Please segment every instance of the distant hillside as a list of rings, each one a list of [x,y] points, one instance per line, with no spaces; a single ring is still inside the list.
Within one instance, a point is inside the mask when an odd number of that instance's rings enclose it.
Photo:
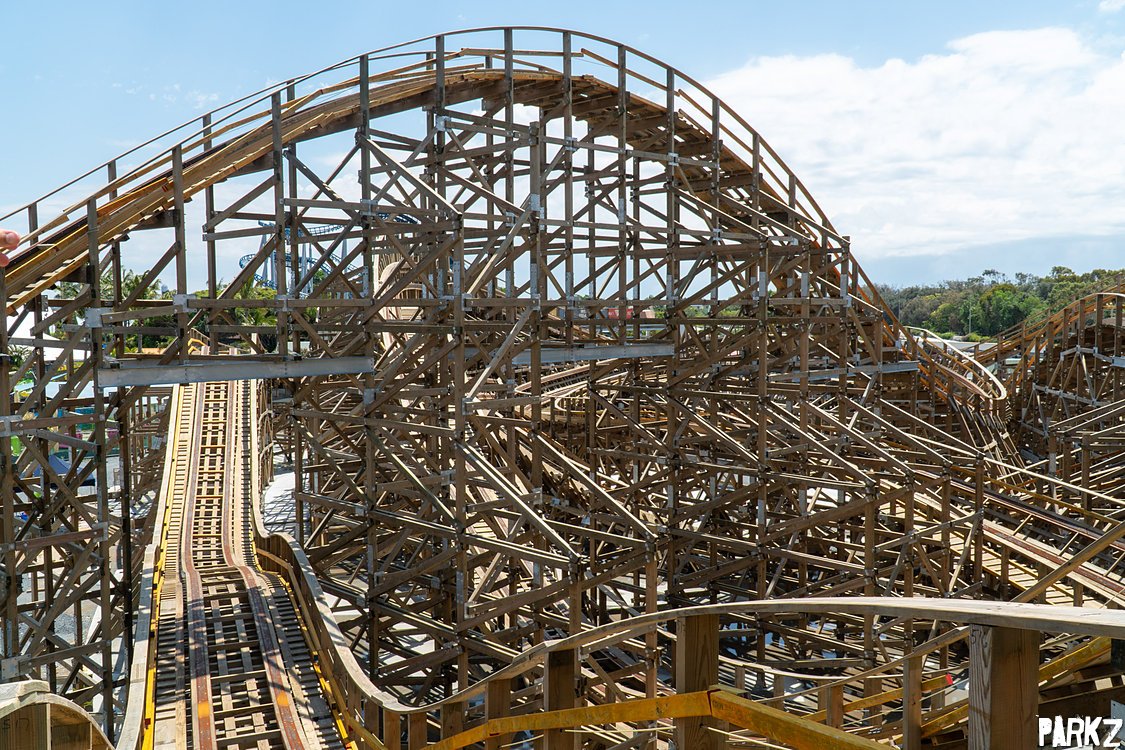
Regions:
[[[933,286],[916,286],[898,287],[877,285],[878,290],[903,325],[922,327],[946,335],[966,335],[971,338],[988,337],[1025,320],[1032,321],[1051,314],[1077,299],[1107,286],[1117,277],[1125,275],[1125,270],[1096,269],[1080,275],[1063,266],[1056,266],[1044,277],[1018,272],[1013,280],[996,270],[986,270],[980,275],[964,280],[949,280]]]

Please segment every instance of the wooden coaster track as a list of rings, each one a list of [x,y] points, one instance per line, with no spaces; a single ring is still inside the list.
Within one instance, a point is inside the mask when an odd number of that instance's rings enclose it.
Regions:
[[[246,405],[248,384],[208,383],[184,388],[171,430],[169,484],[164,488],[168,517],[164,547],[169,551],[160,574],[164,581],[158,616],[153,720],[141,742],[158,750],[238,748],[261,749],[344,748],[325,698],[288,589],[273,575],[259,571],[253,546],[252,519],[252,412]]]
[[[573,31],[497,28],[441,35],[362,55],[219,109],[157,139],[151,160],[132,153],[1,220],[27,237],[0,278],[0,304],[11,316],[0,336],[0,432],[0,618],[4,679],[36,677],[91,713],[122,747],[236,746],[499,747],[527,741],[549,749],[742,747],[763,737],[799,747],[869,747],[873,739],[945,748],[1028,743],[1036,703],[1067,711],[1096,710],[1125,687],[1105,639],[1125,636],[1118,609],[1125,604],[1120,295],[1104,295],[997,346],[998,363],[1020,352],[1020,366],[996,372],[898,324],[811,193],[754,129],[697,81],[632,48]],[[275,446],[293,467],[293,538],[265,532],[252,503],[271,474]],[[1019,697],[1014,724],[1000,695]]]

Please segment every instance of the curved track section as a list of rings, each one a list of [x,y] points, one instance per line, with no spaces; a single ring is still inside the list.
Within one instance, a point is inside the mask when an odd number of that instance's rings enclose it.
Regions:
[[[171,431],[169,484],[165,489],[168,516],[156,639],[151,737],[140,739],[143,746],[163,750],[343,748],[304,638],[301,623],[285,586],[274,576],[258,569],[253,544],[252,502],[256,499],[251,430],[252,413],[246,402],[252,392],[246,383],[209,383],[184,387]]]
[[[1125,489],[1125,462],[1122,449],[1125,426],[1125,285],[1119,282],[1099,292],[1081,297],[1048,318],[1015,327],[998,335],[996,345],[978,354],[979,361],[999,373],[1005,380],[1010,394],[1010,432],[1032,468],[1055,475],[1068,482],[1109,495],[1120,496]]]
[[[284,716],[271,660],[285,658],[291,680],[305,681],[275,580],[256,575],[245,535],[251,524],[260,562],[287,582],[349,742],[416,748],[489,720],[639,701],[656,708],[673,692],[705,693],[718,678],[755,702],[870,737],[917,737],[926,716],[932,742],[961,742],[974,731],[956,686],[984,641],[939,617],[901,617],[843,605],[852,596],[919,599],[923,608],[958,599],[1071,602],[1101,617],[1122,603],[1120,497],[1027,468],[1007,429],[1005,386],[975,363],[920,343],[893,320],[865,277],[851,246],[762,136],[695,80],[630,47],[569,31],[499,28],[446,34],[371,52],[216,110],[150,143],[158,155],[127,172],[128,154],[70,188],[82,197],[57,214],[40,200],[5,220],[29,237],[2,277],[0,304],[13,315],[1,346],[28,346],[22,365],[0,357],[0,388],[31,378],[0,410],[19,443],[0,439],[6,523],[0,525],[5,646],[19,675],[41,675],[100,714],[111,735],[125,712],[127,733],[142,713],[113,668],[128,632],[159,667],[157,720],[190,724],[193,743],[228,732],[267,744],[317,730]],[[146,470],[164,447],[139,430],[159,404],[154,384],[268,380],[260,393],[191,391],[201,454],[171,444],[166,485],[183,493],[156,499]],[[1080,630],[1037,640],[1002,632],[995,636],[1049,673],[1041,696],[1056,700],[1097,690],[1082,668],[1105,657],[1104,645]],[[242,503],[218,504],[214,482],[238,498],[245,468],[265,478],[275,440],[293,467],[294,540],[266,535]],[[589,733],[591,749],[669,745],[669,727],[634,725]],[[688,628],[656,616],[702,604],[718,608]],[[925,711],[895,711],[919,684],[941,693]],[[634,620],[645,628],[602,644],[581,639]],[[574,638],[583,646],[518,668],[554,641]],[[551,725],[542,740],[552,750],[575,744],[575,735]],[[839,610],[798,611],[809,597],[838,597]],[[698,641],[705,663],[685,673],[680,653]],[[679,726],[678,747],[704,747],[695,728]],[[121,487],[110,481],[107,457],[123,454]],[[252,257],[224,283],[224,258]],[[235,648],[252,637],[263,649],[258,661]],[[72,463],[60,474],[47,457],[64,449]],[[769,600],[791,609],[739,609],[743,602]],[[1030,702],[1039,688],[1024,682],[1012,689]],[[487,737],[489,750],[516,740]],[[63,611],[76,627],[54,625]]]
[[[731,241],[775,246],[779,258],[791,254],[779,248],[797,246],[823,255],[823,264],[805,271],[804,287],[817,286],[824,298],[854,298],[855,302],[882,312],[880,321],[853,323],[873,329],[864,335],[865,361],[896,341],[920,362],[923,379],[941,396],[991,411],[1004,397],[957,361],[935,361],[894,318],[850,252],[849,241],[837,232],[804,185],[770,146],[741,117],[688,76],[636,50],[575,32],[560,32],[565,64],[561,70],[524,58],[511,47],[512,30],[503,30],[508,46],[502,50],[467,47],[459,52],[444,51],[448,42],[477,32],[461,32],[431,39],[441,47],[436,64],[395,66],[381,73],[370,72],[371,61],[409,57],[417,42],[376,51],[326,70],[359,65],[368,72],[295,98],[296,84],[310,85],[327,71],[292,81],[273,93],[273,109],[246,114],[256,105],[240,101],[205,116],[202,130],[192,132],[194,121],[176,130],[184,139],[160,156],[96,191],[87,204],[77,203],[43,227],[31,226],[7,273],[10,311],[18,308],[86,264],[91,230],[103,242],[114,242],[139,229],[161,224],[177,205],[231,177],[278,165],[279,149],[351,128],[357,119],[395,114],[417,107],[446,106],[507,92],[507,126],[524,132],[525,124],[513,119],[512,106],[566,110],[566,118],[587,123],[599,135],[617,135],[623,143],[617,160],[637,158],[666,171],[685,192],[677,212],[695,213],[706,226],[686,233],[711,242]],[[472,126],[451,110],[430,126],[452,134],[447,147],[458,151],[471,136]],[[544,212],[536,201],[517,203],[494,193],[497,204],[488,207],[511,221]],[[367,155],[377,170],[399,171],[391,150],[399,147],[393,134],[387,143],[373,142]],[[244,264],[234,289],[253,277],[265,258],[278,258],[272,239]],[[769,288],[784,291],[794,270],[783,263],[763,271],[761,295]],[[617,82],[573,73],[574,60],[618,69]],[[663,88],[668,101],[650,100],[624,89],[629,80]],[[477,263],[475,278],[466,278],[466,290],[479,291],[500,263]],[[586,48],[573,49],[574,42],[608,43],[619,52],[617,62]],[[547,132],[529,138],[573,150],[574,136],[551,137]],[[375,212],[376,224],[419,219],[393,210]],[[625,195],[603,195],[625,225]],[[316,179],[319,199],[340,197],[329,185]],[[277,244],[298,244],[299,233],[288,239],[286,226],[278,234]],[[689,92],[648,77],[649,69],[673,84],[679,80]],[[22,212],[37,213],[35,205],[0,218],[18,221]],[[495,53],[508,55],[503,71],[493,67]],[[606,112],[622,111],[621,123],[606,122]],[[270,237],[269,226],[239,235]],[[439,197],[437,206],[457,214],[455,207]],[[639,70],[628,70],[623,60],[631,57]],[[634,212],[631,223],[643,223],[648,218]],[[309,278],[293,261],[295,276]],[[587,220],[597,225],[592,207]],[[262,122],[276,114],[275,124]],[[428,144],[415,142],[414,152]]]

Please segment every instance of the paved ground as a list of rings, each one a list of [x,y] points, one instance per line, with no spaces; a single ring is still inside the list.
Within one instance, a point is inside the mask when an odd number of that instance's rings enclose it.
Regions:
[[[293,497],[295,478],[292,465],[280,462],[281,456],[276,454],[274,476],[264,492],[262,503],[263,520],[267,529],[272,532],[283,532],[295,535],[295,507]]]

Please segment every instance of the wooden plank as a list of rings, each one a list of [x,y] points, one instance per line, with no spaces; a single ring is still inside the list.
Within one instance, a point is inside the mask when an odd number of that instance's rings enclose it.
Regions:
[[[428,718],[425,712],[420,711],[409,714],[408,725],[408,750],[422,750],[428,746]]]
[[[1035,631],[1003,627],[987,627],[973,624],[970,631],[970,656],[968,734],[969,750],[1026,750],[1037,746],[1037,735],[1039,634]]]
[[[573,649],[561,649],[548,653],[546,660],[544,682],[544,710],[553,711],[576,708],[578,702],[576,678],[577,674],[577,652]],[[544,735],[544,750],[573,750],[577,747],[575,734],[561,729],[548,729]]]
[[[904,666],[902,700],[903,724],[903,736],[901,750],[920,750],[922,738],[922,702],[924,655],[909,657],[905,662]]]
[[[705,614],[685,617],[677,620],[677,634],[675,656],[675,685],[678,693],[689,693],[707,689],[718,682],[719,614]],[[675,738],[677,747],[705,750],[717,750],[720,746],[719,735],[712,731],[713,722],[703,717],[686,717],[675,721]]]
[[[49,704],[42,702],[24,706],[0,718],[0,750],[52,750],[49,716]]]
[[[383,720],[382,737],[382,741],[388,750],[402,750],[402,715],[398,711],[388,710],[381,710]]]
[[[508,716],[510,712],[511,690],[511,680],[501,677],[488,680],[485,700],[486,716],[488,720],[498,719]],[[499,750],[509,742],[510,735],[500,735],[488,738],[485,742],[485,750]]]
[[[770,707],[745,699],[724,690],[718,690],[711,693],[712,715],[737,727],[747,729],[798,750],[887,750],[885,745]]]

